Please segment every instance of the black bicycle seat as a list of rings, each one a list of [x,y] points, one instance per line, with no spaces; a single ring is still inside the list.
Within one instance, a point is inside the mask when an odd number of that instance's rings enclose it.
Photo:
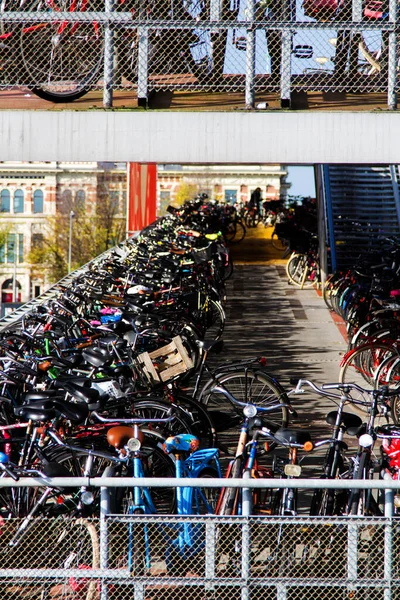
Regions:
[[[285,444],[304,444],[311,441],[311,437],[309,432],[301,430],[296,430],[289,428],[281,428],[276,431],[275,436],[277,440]]]
[[[351,413],[343,412],[341,418],[340,424],[344,425],[345,429],[352,428],[357,428],[362,425],[362,421],[360,417]],[[337,415],[337,411],[331,411],[326,417],[326,422],[331,425],[334,426],[336,422]]]

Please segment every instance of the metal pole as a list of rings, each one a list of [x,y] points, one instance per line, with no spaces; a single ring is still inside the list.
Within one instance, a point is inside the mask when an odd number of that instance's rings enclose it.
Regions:
[[[100,541],[99,539],[100,546],[100,569],[104,570],[108,569],[109,557],[109,536],[107,519],[106,518],[109,511],[110,501],[109,488],[105,487],[100,487]],[[108,600],[109,596],[108,591],[108,584],[102,579],[101,586],[101,600]],[[111,474],[112,467],[107,467],[103,475],[109,477]]]
[[[250,22],[250,26],[247,30],[246,41],[246,69],[245,92],[245,100],[246,108],[250,109],[254,108],[255,96],[255,91],[254,87],[255,79],[255,69],[256,47],[256,31],[254,27],[255,11],[255,4],[254,0],[246,0],[246,20]]]
[[[394,31],[389,33],[388,52],[388,97],[387,101],[389,109],[393,110],[397,109],[396,73],[397,63],[397,35]],[[389,22],[396,24],[397,20],[397,0],[389,0]]]
[[[69,235],[68,256],[68,275],[71,271],[71,267],[72,251],[72,222],[75,215],[74,211],[70,210],[69,221]]]
[[[13,246],[14,250],[14,261],[13,268],[14,266],[13,273],[13,302],[16,303],[17,301],[17,278],[16,280],[17,274],[17,233],[15,233],[15,238]]]
[[[103,106],[106,108],[111,108],[113,103],[114,66],[114,33],[113,28],[110,22],[105,23],[104,40],[104,76],[103,99]],[[114,0],[105,0],[105,13],[112,13],[114,10]]]
[[[138,55],[137,59],[138,71],[138,87],[137,92],[138,102],[138,106],[147,107],[148,97],[148,61],[149,39],[149,30],[146,28],[139,27],[138,28]],[[146,17],[145,9],[142,7],[139,11],[139,19],[143,21]]]
[[[242,493],[242,514],[245,519],[242,524],[242,559],[241,576],[243,582],[241,592],[241,600],[248,600],[249,596],[248,580],[250,575],[250,555],[251,551],[250,536],[250,526],[249,517],[251,513],[251,488],[243,488]],[[246,469],[243,474],[243,480],[250,480],[251,476],[250,470]]]
[[[384,542],[384,578],[385,582],[384,595],[384,600],[391,600],[392,596],[392,571],[393,549],[393,525],[394,503],[394,493],[393,489],[386,489],[384,492],[384,500],[385,504],[384,513],[385,519]],[[387,480],[391,480],[390,476]]]
[[[280,86],[281,108],[290,108],[291,100],[291,63],[292,41],[292,32],[288,29],[282,30],[282,58],[281,63]]]

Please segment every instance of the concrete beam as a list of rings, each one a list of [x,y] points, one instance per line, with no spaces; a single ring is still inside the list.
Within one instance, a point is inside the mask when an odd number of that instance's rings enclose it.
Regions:
[[[396,113],[338,112],[267,112],[259,113],[183,112],[49,111],[11,111],[0,111],[0,125],[1,139],[0,160],[9,161],[136,161],[164,163],[269,163],[296,164],[335,163],[391,164],[400,162],[400,119]]]

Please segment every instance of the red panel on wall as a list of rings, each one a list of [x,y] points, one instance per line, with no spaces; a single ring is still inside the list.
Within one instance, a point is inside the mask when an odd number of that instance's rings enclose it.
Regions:
[[[128,233],[131,234],[142,229],[154,221],[156,217],[156,196],[157,174],[157,165],[154,163],[133,163],[131,162],[127,164],[128,170]]]

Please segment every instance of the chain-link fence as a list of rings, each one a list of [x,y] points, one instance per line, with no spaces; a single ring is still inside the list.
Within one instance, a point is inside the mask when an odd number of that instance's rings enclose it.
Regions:
[[[325,600],[352,599],[388,600],[400,596],[400,523],[389,508],[394,497],[387,491],[385,517],[326,517],[257,515],[253,516],[184,516],[129,514],[108,514],[107,501],[112,488],[102,487],[101,512],[99,519],[67,518],[42,519],[37,518],[1,520],[0,598],[13,600],[32,599],[115,600],[186,599],[297,600],[309,598]],[[297,485],[302,489],[317,485],[312,480],[286,481],[275,480],[273,485]],[[338,487],[361,486],[369,483],[361,481],[333,482]],[[118,485],[120,490],[132,480],[107,480],[102,483]],[[63,483],[71,486],[89,482],[82,478]],[[231,480],[230,484],[251,486],[256,482]],[[183,485],[197,485],[198,481],[176,480]],[[159,484],[174,486],[176,481],[163,479]],[[135,485],[149,485],[147,480],[135,480]],[[256,484],[259,489],[264,484],[257,479]],[[384,483],[399,487],[398,482]],[[218,480],[206,484],[218,485]]]
[[[247,105],[252,107],[256,92],[271,91],[280,94],[282,102],[290,100],[291,91],[387,92],[389,107],[394,107],[398,77],[397,10],[396,0],[246,0],[172,0],[168,2],[147,0],[105,0],[105,4],[91,0],[49,0],[32,3],[22,0],[18,3],[2,3],[1,33],[1,87],[27,86],[46,99],[58,101],[72,100],[96,88],[104,89],[104,105],[112,105],[112,91],[119,89],[135,89],[140,100],[146,100],[152,90],[206,90],[244,93]]]

